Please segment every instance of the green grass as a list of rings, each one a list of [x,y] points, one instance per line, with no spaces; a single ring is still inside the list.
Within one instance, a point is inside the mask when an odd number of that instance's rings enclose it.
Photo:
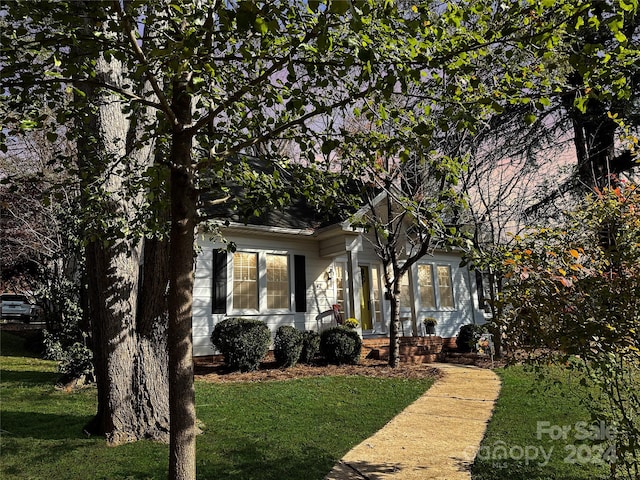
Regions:
[[[199,479],[221,478],[243,480],[322,479],[345,452],[377,430],[432,385],[430,380],[383,379],[360,377],[321,377],[277,382],[222,384],[197,383],[197,411],[205,432],[197,438],[197,466]],[[3,355],[0,359],[0,401],[2,407],[0,449],[0,476],[3,480],[20,479],[161,479],[167,476],[168,446],[146,441],[110,448],[99,438],[87,438],[80,432],[95,410],[95,390],[91,388],[69,393],[56,390],[53,385],[57,377],[54,362],[20,356],[20,342],[12,335],[0,331]]]
[[[581,397],[585,395],[584,387],[580,386],[577,373],[558,368],[545,368],[546,382],[539,381],[535,374],[520,367],[509,367],[498,372],[502,380],[502,390],[472,471],[474,480],[592,480],[608,478],[609,467],[599,460],[598,447],[584,437],[585,430],[592,427],[589,413],[580,404]],[[551,426],[568,428],[565,435],[557,429],[549,433]],[[537,422],[549,422],[545,426]],[[545,464],[550,451],[550,460]]]

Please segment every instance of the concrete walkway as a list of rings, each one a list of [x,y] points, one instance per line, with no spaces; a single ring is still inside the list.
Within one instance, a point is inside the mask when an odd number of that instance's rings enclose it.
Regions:
[[[327,476],[325,480],[375,480],[382,479],[405,480],[467,480],[471,478],[469,471],[482,439],[500,389],[500,380],[493,371],[469,366],[449,364],[432,364],[443,372],[443,376],[422,396],[393,419],[379,431],[348,452]]]

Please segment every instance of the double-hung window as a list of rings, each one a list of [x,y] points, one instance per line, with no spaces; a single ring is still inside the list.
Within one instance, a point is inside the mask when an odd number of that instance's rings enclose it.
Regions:
[[[266,254],[266,288],[267,310],[281,310],[290,308],[290,293],[289,270],[288,256],[279,254]]]
[[[435,309],[436,305],[432,266],[429,264],[418,265],[418,281],[420,298],[421,308]]]
[[[411,298],[409,276],[409,272],[407,272],[401,276],[400,281],[400,295],[399,302],[401,308],[409,308],[411,305]]]
[[[239,310],[258,310],[258,297],[259,293],[258,286],[258,254],[251,252],[235,252],[233,256],[233,297],[233,308]]]
[[[433,310],[438,310],[442,309],[446,310],[455,308],[453,292],[452,274],[450,265],[442,265],[420,264],[418,267],[418,283],[420,299],[420,305],[422,309]]]
[[[451,267],[448,265],[438,265],[437,268],[440,308],[453,309],[455,305],[454,304],[453,290],[451,274]]]
[[[289,256],[285,254],[276,254],[260,252],[235,252],[233,256],[232,305],[233,310],[256,311],[291,310],[291,294]]]

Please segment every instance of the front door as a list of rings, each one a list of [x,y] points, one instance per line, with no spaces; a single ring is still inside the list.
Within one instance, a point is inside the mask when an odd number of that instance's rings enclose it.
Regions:
[[[360,297],[361,315],[361,319],[360,319],[362,330],[372,330],[373,328],[371,312],[371,296],[369,267],[365,266],[360,267],[362,281],[362,285]]]

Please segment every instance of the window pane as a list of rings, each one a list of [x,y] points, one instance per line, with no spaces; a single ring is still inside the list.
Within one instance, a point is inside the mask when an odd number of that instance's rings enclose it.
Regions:
[[[343,264],[336,264],[335,267],[336,293],[336,304],[340,305],[341,308],[344,312],[345,308],[345,296],[346,286],[345,269]]]
[[[290,309],[290,304],[289,272],[288,263],[288,255],[280,255],[266,254],[267,300],[267,309]]]
[[[437,265],[438,285],[440,300],[440,308],[454,308],[454,304],[453,291],[451,277],[451,268],[447,265]]]
[[[233,309],[258,309],[257,258],[257,253],[235,252],[233,259]]]
[[[379,271],[377,267],[373,266],[372,269],[372,301],[373,305],[374,321],[378,323],[382,323],[383,321],[381,306],[380,291]]]
[[[400,306],[403,307],[407,307],[407,308],[411,307],[411,297],[410,293],[408,272],[401,277],[400,282]]]
[[[418,278],[420,297],[421,307],[434,309],[436,307],[434,286],[433,281],[433,274],[431,265],[418,265]]]

